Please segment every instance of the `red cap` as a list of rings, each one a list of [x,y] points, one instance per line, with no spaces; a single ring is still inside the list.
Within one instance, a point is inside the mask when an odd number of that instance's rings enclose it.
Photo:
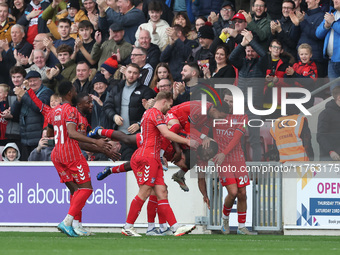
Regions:
[[[246,21],[246,20],[245,16],[241,13],[236,13],[231,20],[232,21],[236,19],[240,19]]]

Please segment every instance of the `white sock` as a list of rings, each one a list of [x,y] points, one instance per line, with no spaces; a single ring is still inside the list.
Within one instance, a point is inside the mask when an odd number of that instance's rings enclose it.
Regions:
[[[168,228],[168,227],[167,223],[162,223],[164,224],[160,224],[160,230],[163,232],[167,230]]]
[[[245,223],[238,223],[238,228],[240,229],[245,227]]]
[[[124,228],[127,229],[129,229],[133,227],[133,224],[125,223],[125,224]]]
[[[171,231],[175,232],[179,227],[178,223],[176,223],[170,227]]]
[[[68,214],[67,214],[64,220],[63,220],[65,225],[67,226],[71,226],[73,221],[74,217]]]
[[[183,176],[187,173],[185,172],[184,172],[181,168],[177,173],[180,178],[185,177]]]
[[[229,216],[227,216],[223,214],[222,213],[222,218],[225,219],[229,219]]]
[[[98,133],[97,131],[98,135],[102,136],[101,135],[103,129],[98,129]]]
[[[148,223],[148,227],[147,231],[150,231],[155,228],[155,223]]]
[[[79,226],[80,225],[79,220],[73,220],[72,225],[74,228]]]
[[[163,157],[165,152],[162,148],[160,151],[160,157]]]

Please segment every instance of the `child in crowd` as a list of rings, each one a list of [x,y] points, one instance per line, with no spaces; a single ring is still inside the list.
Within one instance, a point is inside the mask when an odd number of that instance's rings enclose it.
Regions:
[[[298,48],[298,54],[300,61],[292,66],[294,67],[288,67],[286,70],[286,77],[291,78],[298,78],[293,81],[295,86],[307,89],[311,92],[315,89],[315,83],[318,77],[317,67],[314,61],[311,60],[312,56],[312,47],[306,43],[302,43]],[[314,97],[305,105],[306,108],[313,106],[314,102]],[[298,97],[295,95],[290,98],[299,98],[301,95]]]
[[[2,118],[2,114],[7,108],[8,110],[9,106],[7,98],[9,90],[9,86],[6,84],[0,84],[0,144],[1,146],[1,142],[6,139],[5,134],[6,133],[7,121],[3,116]]]
[[[2,152],[2,157],[4,161],[19,161],[20,156],[20,152],[18,146],[14,143],[7,143]]]

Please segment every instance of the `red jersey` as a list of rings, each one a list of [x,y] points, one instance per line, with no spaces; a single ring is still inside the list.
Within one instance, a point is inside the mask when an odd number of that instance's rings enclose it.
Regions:
[[[206,125],[208,121],[208,116],[201,113],[202,109],[201,105],[201,101],[189,101],[178,105],[171,108],[167,114],[167,121],[173,118],[177,118],[179,120],[180,124],[184,130],[185,129],[189,134],[191,129],[195,128],[200,129],[207,127],[208,130],[209,129]],[[213,105],[212,103],[208,102],[207,103],[207,113],[209,110]]]
[[[215,124],[215,127],[213,127],[213,135],[214,139],[218,144],[218,153],[222,153],[227,147],[230,142],[233,138],[235,132],[240,132],[245,133],[245,126],[248,121],[247,115],[238,115],[228,114],[226,118],[228,124]],[[239,143],[225,156],[225,162],[245,161],[244,153],[241,147],[241,143]]]
[[[139,156],[150,157],[155,158],[160,160],[160,152],[162,141],[162,136],[160,132],[157,127],[159,125],[166,125],[165,120],[163,113],[159,110],[155,108],[152,108],[144,112],[141,122],[141,147],[136,150],[135,154]]]
[[[80,114],[76,108],[67,103],[58,106],[51,110],[50,114],[48,117],[48,123],[53,126],[54,132],[55,146],[51,154],[52,161],[56,161],[64,163],[79,160],[83,157],[78,141],[71,139],[68,135],[66,124],[70,123],[74,123],[78,126],[80,122],[79,119]]]

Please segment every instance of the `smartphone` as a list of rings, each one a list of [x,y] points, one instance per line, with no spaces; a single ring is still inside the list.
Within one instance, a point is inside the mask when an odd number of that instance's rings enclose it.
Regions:
[[[55,142],[54,139],[48,139],[47,142],[47,146],[50,147],[54,147],[55,146]]]

